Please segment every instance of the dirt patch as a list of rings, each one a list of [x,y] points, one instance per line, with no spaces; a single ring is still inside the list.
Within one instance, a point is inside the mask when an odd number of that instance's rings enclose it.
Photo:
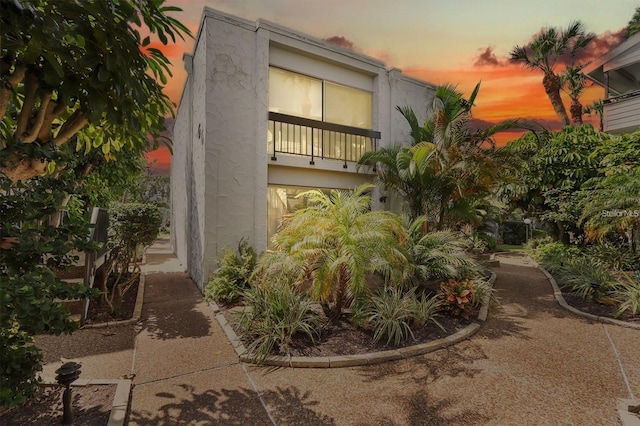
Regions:
[[[125,294],[122,302],[120,306],[115,312],[111,312],[108,306],[98,297],[91,299],[89,306],[86,324],[91,324],[126,320],[132,318],[135,308],[137,298],[139,283],[139,279],[138,282],[133,284],[129,290]]]
[[[41,426],[62,424],[63,402],[62,404],[63,387],[47,385],[43,388],[43,392],[38,397],[8,411],[0,414],[0,425],[36,425]],[[110,414],[117,385],[107,385],[72,386],[73,425],[102,426],[107,424]]]

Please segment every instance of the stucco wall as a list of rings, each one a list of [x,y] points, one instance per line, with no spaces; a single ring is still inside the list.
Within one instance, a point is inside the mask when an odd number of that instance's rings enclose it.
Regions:
[[[187,255],[188,270],[197,285],[202,288],[206,275],[204,270],[205,250],[205,186],[206,182],[204,158],[207,126],[206,113],[206,97],[207,83],[206,79],[207,55],[207,47],[208,41],[205,35],[209,26],[206,19],[193,56],[192,86],[191,129],[191,158],[190,179],[188,179],[188,192],[190,219],[190,245]]]
[[[187,205],[188,205],[187,178],[189,174],[187,167],[187,157],[189,152],[191,119],[190,114],[191,101],[190,80],[188,79],[185,86],[179,109],[177,111],[173,131],[173,154],[171,164],[171,173],[170,177],[171,187],[171,240],[173,249],[177,257],[183,264],[187,265],[187,252],[189,232],[189,227]],[[190,57],[185,59],[190,61]]]
[[[205,97],[206,121],[204,150],[199,161],[204,164],[204,176],[206,183],[204,192],[205,216],[203,266],[203,277],[208,274],[224,247],[235,249],[240,239],[244,237],[255,246],[257,195],[256,173],[266,175],[266,148],[258,148],[257,138],[264,141],[267,127],[264,87],[267,75],[260,75],[268,70],[258,53],[258,38],[255,28],[243,22],[235,22],[209,17],[206,25],[207,63],[201,69],[206,70],[206,91],[202,92]],[[264,149],[264,154],[259,164],[257,150]],[[263,197],[266,210],[266,185]],[[258,87],[263,93],[258,94]]]

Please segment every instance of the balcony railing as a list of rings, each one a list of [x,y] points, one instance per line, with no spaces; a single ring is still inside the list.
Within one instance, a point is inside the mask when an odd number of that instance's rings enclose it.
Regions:
[[[365,152],[374,151],[381,136],[380,132],[348,126],[330,123],[273,112],[269,112],[268,149],[272,160],[277,160],[278,154],[296,155],[310,157],[310,164],[315,164],[315,159],[330,159],[342,161],[344,169],[348,167],[347,162],[357,162]]]

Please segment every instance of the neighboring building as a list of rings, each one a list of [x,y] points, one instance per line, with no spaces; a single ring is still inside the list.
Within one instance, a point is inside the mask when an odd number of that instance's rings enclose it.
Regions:
[[[304,203],[294,195],[311,188],[332,189],[351,189],[363,182],[374,182],[375,172],[356,171],[356,162],[362,153],[384,146],[409,141],[409,127],[395,106],[411,106],[422,121],[425,117],[428,91],[434,91],[433,85],[404,76],[398,69],[389,69],[381,62],[263,20],[252,22],[205,8],[192,55],[185,55],[184,60],[188,75],[173,130],[174,148],[171,171],[172,219],[172,243],[177,257],[187,265],[188,271],[201,289],[223,247],[234,249],[243,236],[259,251],[265,250],[283,215],[290,213]],[[399,209],[399,201],[387,196],[378,188],[373,192],[374,208]]]
[[[624,42],[584,68],[583,73],[590,79],[605,89],[603,123],[604,131],[612,133],[625,133],[635,131],[640,125],[640,33],[634,35]]]

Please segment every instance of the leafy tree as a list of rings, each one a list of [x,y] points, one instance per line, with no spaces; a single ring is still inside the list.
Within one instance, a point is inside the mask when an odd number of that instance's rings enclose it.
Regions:
[[[566,29],[560,30],[552,27],[548,28],[543,28],[541,32],[535,36],[528,46],[515,46],[510,53],[510,62],[521,63],[524,67],[534,70],[539,70],[543,72],[543,85],[546,93],[561,123],[565,126],[571,124],[560,94],[562,85],[560,77],[556,72],[556,64],[561,56],[568,54],[573,58],[593,40],[594,34],[585,32],[584,25],[578,20],[569,25]]]
[[[590,239],[598,240],[613,232],[627,233],[630,251],[636,252],[636,239],[640,224],[640,167],[636,167],[628,173],[615,173],[600,179],[594,187],[584,192],[580,204],[583,209],[580,218]]]
[[[574,194],[582,189],[584,183],[598,175],[600,155],[593,155],[595,150],[611,137],[607,134],[595,131],[589,124],[577,127],[565,127],[562,131],[537,135],[529,134],[508,144],[505,149],[511,158],[514,166],[503,170],[502,180],[496,191],[499,198],[511,204],[514,208],[518,207],[532,214],[542,216],[554,225],[555,237],[568,243],[568,231],[581,233],[577,226],[578,212]]]
[[[164,128],[164,116],[172,113],[172,104],[161,88],[170,74],[169,62],[159,49],[152,47],[151,36],[157,37],[163,45],[190,34],[187,28],[167,14],[181,9],[164,5],[164,0],[90,0],[79,2],[72,0],[17,0],[1,2],[0,35],[0,121],[0,171],[14,182],[38,175],[55,166],[49,161],[55,150],[75,139],[75,150],[87,152],[97,148],[105,158],[112,159],[127,148],[148,146],[147,134],[157,141],[162,139],[161,132]]]
[[[639,32],[640,32],[640,7],[636,7],[634,14],[630,21],[628,22],[628,26],[625,35],[626,38],[629,38]]]
[[[0,249],[0,291],[2,298],[0,306],[0,406],[11,407],[34,395],[38,381],[36,374],[41,368],[41,352],[34,344],[33,335],[43,333],[58,334],[71,332],[76,326],[58,301],[85,297],[89,292],[82,286],[71,286],[59,279],[54,272],[65,268],[74,262],[74,258],[70,253],[72,249],[84,250],[89,248],[86,241],[89,229],[79,197],[73,196],[67,204],[68,219],[61,224],[51,222],[50,217],[54,215],[75,187],[70,176],[75,171],[71,168],[64,172],[63,180],[51,176],[32,179],[28,186],[19,181],[15,186],[6,178],[0,176],[0,236],[3,240]]]
[[[339,317],[351,300],[363,298],[368,292],[366,278],[368,272],[384,272],[395,284],[402,281],[407,261],[400,243],[406,239],[406,231],[399,216],[387,211],[370,211],[370,197],[366,194],[374,185],[364,184],[350,192],[334,190],[329,195],[315,189],[298,195],[307,198],[311,205],[298,211],[286,222],[284,228],[272,238],[277,249],[298,260],[300,265],[295,282],[301,284],[308,280],[311,284],[313,296],[322,303],[327,315],[333,318]]]

